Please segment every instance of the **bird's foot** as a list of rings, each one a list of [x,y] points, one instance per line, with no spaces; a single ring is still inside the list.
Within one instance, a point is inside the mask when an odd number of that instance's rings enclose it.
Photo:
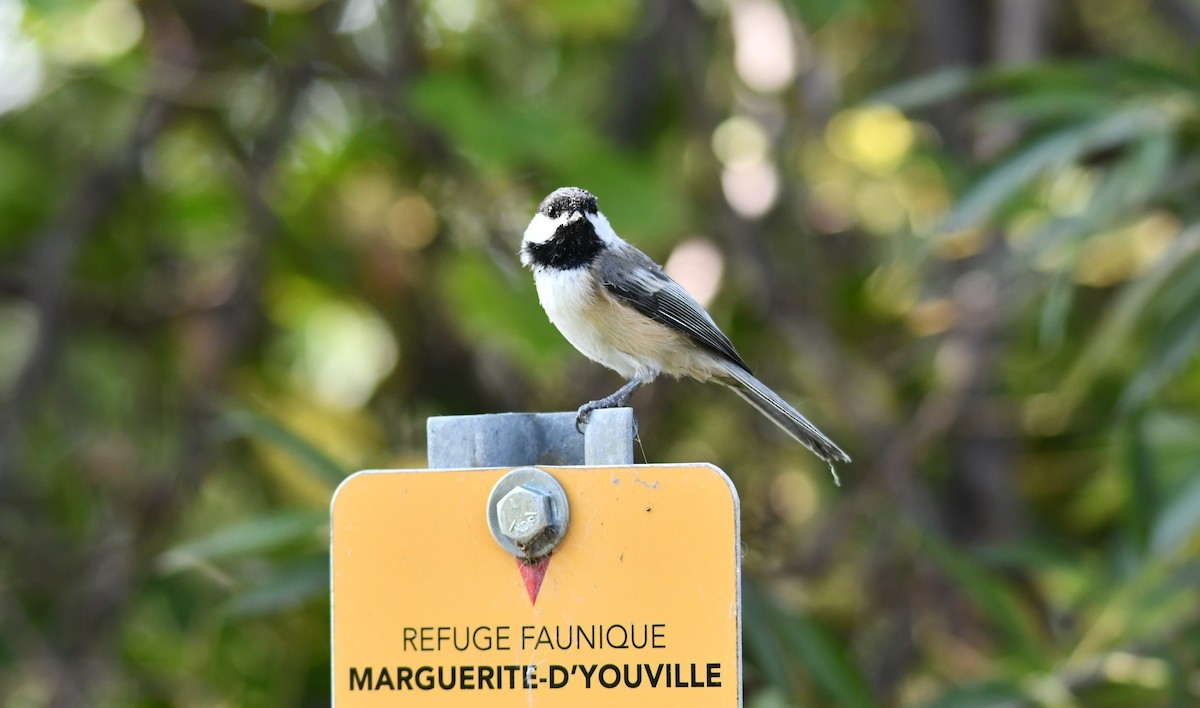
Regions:
[[[606,408],[623,407],[628,406],[634,392],[643,385],[643,378],[635,377],[615,392],[607,397],[586,403],[578,409],[576,421],[576,429],[581,435],[593,410]],[[636,434],[636,421],[635,423],[635,436]]]
[[[583,434],[585,428],[593,411],[607,408],[622,407],[628,404],[628,396],[624,397],[624,400],[618,399],[615,394],[598,400],[589,402],[583,405],[578,409],[575,426],[579,433]]]
[[[585,404],[578,409],[576,421],[576,428],[579,433],[583,434],[589,420],[591,413],[595,410],[606,408],[612,408],[627,407],[629,402],[629,397],[625,397],[624,399],[616,401],[610,405],[604,405],[608,399],[602,399]],[[637,438],[639,430],[638,422],[635,414],[632,423],[632,437]]]

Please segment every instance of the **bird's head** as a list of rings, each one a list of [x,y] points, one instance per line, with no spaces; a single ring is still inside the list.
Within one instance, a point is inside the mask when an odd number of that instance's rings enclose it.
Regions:
[[[616,238],[607,221],[598,210],[596,197],[586,190],[575,187],[564,187],[555,190],[544,198],[524,233],[520,254],[522,263],[529,267],[549,267],[569,269],[585,265]]]

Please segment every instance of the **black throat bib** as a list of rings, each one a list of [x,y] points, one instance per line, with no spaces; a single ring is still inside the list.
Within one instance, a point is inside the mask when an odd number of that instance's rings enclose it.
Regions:
[[[559,227],[553,237],[541,244],[527,244],[526,249],[534,263],[540,266],[569,270],[587,266],[605,247],[590,221],[585,217]]]

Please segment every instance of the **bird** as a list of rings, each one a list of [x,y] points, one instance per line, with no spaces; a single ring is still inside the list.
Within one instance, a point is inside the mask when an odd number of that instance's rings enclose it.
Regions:
[[[562,187],[545,196],[525,231],[518,255],[523,265],[532,270],[538,298],[550,321],[581,354],[623,376],[627,382],[609,396],[583,404],[577,411],[576,428],[581,431],[593,410],[627,406],[634,392],[662,375],[718,382],[734,391],[770,420],[824,461],[838,480],[834,464],[851,462],[849,456],[804,416],[754,376],[746,362],[703,307],[645,253],[619,237],[597,205],[597,197],[579,187]]]

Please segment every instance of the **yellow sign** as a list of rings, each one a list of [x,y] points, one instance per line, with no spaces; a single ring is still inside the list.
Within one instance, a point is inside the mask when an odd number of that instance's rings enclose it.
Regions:
[[[486,505],[493,486],[509,469],[361,472],[347,479],[335,494],[332,509],[333,696],[339,708],[358,706],[623,706],[737,706],[741,699],[739,512],[736,491],[722,471],[706,464],[619,467],[542,467],[565,488],[571,517],[565,538],[549,557],[531,565],[502,550],[489,530]]]

